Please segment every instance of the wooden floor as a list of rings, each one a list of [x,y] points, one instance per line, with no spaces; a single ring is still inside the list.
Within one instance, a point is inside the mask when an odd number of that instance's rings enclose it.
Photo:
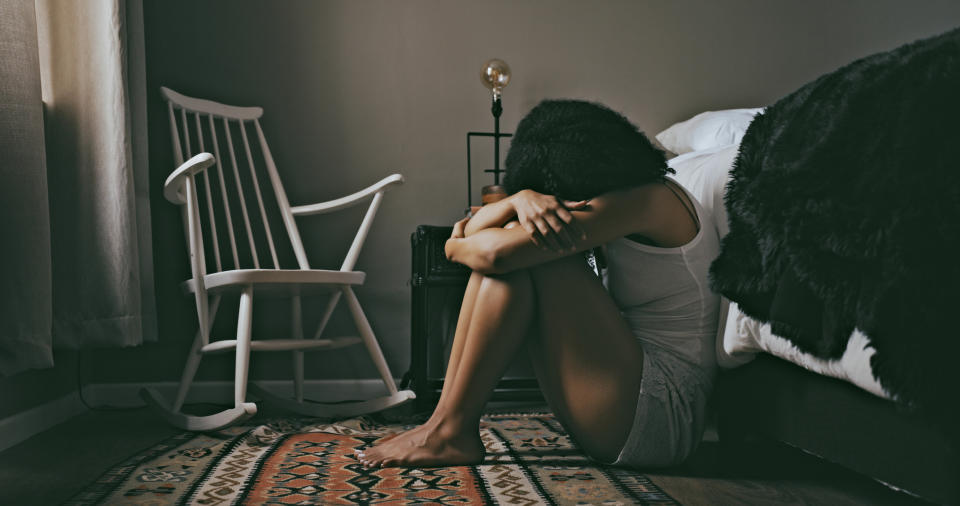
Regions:
[[[693,459],[681,468],[648,474],[661,488],[684,505],[778,505],[920,505],[925,503],[788,447],[765,445],[731,453],[722,451],[710,432]],[[98,411],[86,413],[0,453],[0,505],[58,505],[83,489],[111,467],[142,450],[178,432],[162,423],[145,409],[127,411]]]
[[[736,505],[740,504],[775,505],[924,505],[929,504],[904,493],[896,492],[877,482],[783,444],[754,442],[749,446],[736,449],[722,448],[715,435],[709,433],[697,452],[682,468],[661,472],[647,472],[648,477],[683,505]]]

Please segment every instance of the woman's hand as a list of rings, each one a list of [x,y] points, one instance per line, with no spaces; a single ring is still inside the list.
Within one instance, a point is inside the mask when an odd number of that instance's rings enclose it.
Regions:
[[[465,228],[471,217],[465,217],[454,224],[450,239],[461,239],[465,237]]]
[[[471,217],[467,217],[460,220],[455,223],[450,237],[445,245],[445,253],[448,260],[452,260],[452,252],[451,248],[454,240],[465,238],[465,228]]]
[[[558,252],[576,249],[575,238],[586,239],[585,233],[569,211],[587,207],[589,201],[575,201],[561,200],[554,196],[542,194],[531,190],[523,190],[509,197],[521,227],[530,235],[531,239],[536,245],[549,248]]]

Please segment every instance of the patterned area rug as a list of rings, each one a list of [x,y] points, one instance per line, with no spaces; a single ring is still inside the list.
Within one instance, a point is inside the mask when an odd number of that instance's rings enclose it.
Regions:
[[[364,469],[353,457],[353,449],[368,446],[384,436],[413,426],[381,425],[366,417],[333,423],[319,423],[315,420],[291,419],[276,420],[256,427],[235,427],[213,433],[184,433],[173,437],[105,473],[96,483],[66,503],[74,505],[97,504],[159,505],[172,504],[480,504],[678,504],[640,473],[593,463],[576,448],[551,414],[486,415],[481,424],[481,437],[488,453],[483,465],[439,468],[410,468]]]

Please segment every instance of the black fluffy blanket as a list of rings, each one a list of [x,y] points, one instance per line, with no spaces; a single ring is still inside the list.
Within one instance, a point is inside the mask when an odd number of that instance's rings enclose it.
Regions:
[[[800,349],[826,359],[842,356],[854,327],[864,331],[876,352],[871,361],[876,378],[901,402],[956,430],[960,401],[960,59],[960,29],[862,59],[812,82],[769,107],[752,122],[743,140],[725,198],[731,229],[711,270],[712,285],[757,320],[771,322],[773,331],[795,343]]]

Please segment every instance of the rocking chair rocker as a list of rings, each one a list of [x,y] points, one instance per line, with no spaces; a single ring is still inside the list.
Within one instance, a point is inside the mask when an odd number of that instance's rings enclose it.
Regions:
[[[399,391],[372,330],[351,287],[364,283],[365,273],[353,269],[386,189],[403,183],[401,174],[393,174],[362,190],[339,199],[308,205],[290,206],[258,119],[263,111],[258,107],[236,107],[185,96],[166,88],[160,88],[167,101],[177,169],[165,180],[164,198],[182,206],[193,277],[182,284],[185,292],[193,294],[200,324],[173,404],[167,404],[155,390],[143,389],[140,396],[168,422],[183,429],[195,431],[216,430],[256,415],[257,405],[247,401],[249,359],[252,351],[292,351],[294,399],[281,398],[251,383],[250,391],[266,402],[307,416],[346,417],[377,411],[405,403],[416,396],[409,390]],[[388,395],[370,400],[328,404],[305,402],[303,394],[304,373],[303,354],[307,351],[327,350],[363,343],[386,387]],[[367,201],[371,202],[339,270],[311,270],[294,218],[342,210]],[[203,354],[232,351],[235,355],[234,407],[209,416],[196,416],[180,412]],[[252,340],[251,329],[254,296],[284,296],[292,301],[292,335],[290,339]],[[251,127],[255,133],[266,173],[299,268],[281,270],[247,133]],[[240,293],[236,339],[212,340],[210,334],[223,294]],[[320,338],[341,297],[345,300],[360,337]],[[301,295],[326,294],[330,295],[313,339],[304,339]],[[232,136],[239,131],[249,175],[242,178]],[[219,132],[227,146],[232,172],[228,173],[221,162]],[[256,248],[265,242],[269,248],[271,267],[263,267]],[[246,198],[254,194],[260,221],[252,220]],[[230,257],[221,258],[221,245],[229,244]],[[212,263],[205,254],[205,244],[213,248]],[[258,225],[266,239],[255,237],[254,225]],[[192,157],[191,142],[196,140],[199,153]],[[218,235],[218,218],[228,233]],[[251,261],[243,268],[241,258]],[[215,154],[206,153],[208,143]],[[224,266],[232,260],[232,269]]]

